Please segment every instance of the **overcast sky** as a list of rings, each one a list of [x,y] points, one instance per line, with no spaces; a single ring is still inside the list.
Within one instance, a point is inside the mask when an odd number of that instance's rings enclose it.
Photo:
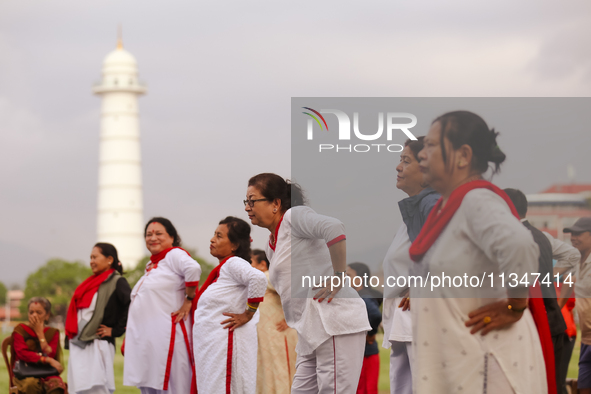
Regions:
[[[590,96],[591,88],[591,2],[584,0],[564,2],[508,1],[477,3],[471,1],[423,2],[393,1],[199,1],[49,1],[33,0],[0,2],[0,215],[0,282],[24,282],[26,275],[52,257],[86,261],[96,236],[96,208],[100,98],[91,95],[91,85],[99,79],[103,58],[115,48],[117,24],[122,23],[124,47],[137,58],[140,77],[148,86],[148,94],[140,99],[145,219],[155,215],[168,216],[178,228],[188,247],[197,248],[208,260],[208,242],[219,219],[231,214],[245,218],[242,203],[248,178],[261,171],[290,176],[290,98],[313,96],[369,97],[526,96]],[[574,157],[565,152],[546,158],[556,164],[544,174],[544,183],[564,182],[568,162],[575,163],[578,181],[590,182],[588,154]],[[528,183],[528,173],[535,172],[535,163],[524,160],[523,190],[531,194],[544,187],[539,180]],[[255,246],[264,246],[267,230],[256,229],[253,235]],[[545,143],[532,135],[514,143],[527,147]]]

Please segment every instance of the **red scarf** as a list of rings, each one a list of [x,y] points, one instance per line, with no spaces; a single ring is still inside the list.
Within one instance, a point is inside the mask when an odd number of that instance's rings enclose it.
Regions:
[[[150,262],[146,267],[146,271],[148,272],[152,270],[152,269],[156,269],[160,261],[164,259],[168,253],[169,252],[174,249],[180,249],[187,253],[190,257],[190,253],[183,249],[184,248],[176,247],[172,247],[167,249],[166,249],[154,255],[150,255]]]
[[[411,246],[409,251],[411,259],[416,262],[422,259],[424,255],[436,241],[441,233],[450,221],[461,204],[465,195],[470,191],[477,188],[485,188],[490,190],[502,197],[509,206],[513,215],[520,219],[512,202],[505,192],[490,182],[483,180],[477,180],[469,182],[458,187],[452,192],[444,208],[442,210],[443,197],[439,199],[429,215],[419,234]]]
[[[88,308],[90,305],[94,296],[97,292],[100,286],[115,270],[114,269],[110,269],[100,274],[91,276],[82,282],[76,289],[71,300],[66,319],[65,331],[67,336],[71,339],[78,334],[78,327],[77,312],[79,309]]]
[[[469,191],[479,188],[484,188],[492,191],[504,199],[514,216],[519,220],[519,216],[511,200],[504,191],[488,181],[482,180],[477,180],[461,185],[452,192],[444,208],[441,209],[443,198],[439,199],[429,215],[419,235],[412,244],[409,251],[411,259],[416,262],[420,261],[434,243],[450,221],[461,204],[464,197]],[[543,302],[540,286],[530,287],[530,296],[528,304],[538,331],[545,363],[548,389],[548,394],[556,394],[554,351],[545,306]]]

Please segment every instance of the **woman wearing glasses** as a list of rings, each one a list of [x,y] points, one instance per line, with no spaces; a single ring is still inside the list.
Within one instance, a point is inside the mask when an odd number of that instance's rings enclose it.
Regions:
[[[298,185],[289,183],[276,174],[262,173],[249,179],[245,203],[245,209],[252,224],[267,228],[271,233],[266,253],[270,261],[270,280],[280,296],[287,324],[298,332],[296,369],[291,394],[319,392],[350,393],[356,391],[363,362],[366,333],[370,328],[365,304],[352,287],[312,288],[312,283],[301,284],[304,277],[330,277],[335,275],[343,279],[346,268],[346,244],[343,224],[336,219],[320,215],[304,205],[304,196]]]

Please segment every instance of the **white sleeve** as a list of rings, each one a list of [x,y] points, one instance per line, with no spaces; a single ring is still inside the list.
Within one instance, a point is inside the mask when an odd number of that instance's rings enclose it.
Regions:
[[[519,281],[526,274],[529,279],[531,274],[538,271],[539,248],[534,241],[531,233],[511,212],[510,208],[502,198],[491,191],[486,189],[476,189],[469,192],[464,198],[462,205],[466,204],[466,216],[469,228],[468,235],[472,240],[486,255],[492,261],[497,263],[501,272],[505,273],[505,285],[508,290],[512,290],[510,296],[515,297],[527,297],[528,292],[525,287],[515,288],[509,286],[510,281],[509,274],[516,273]]]
[[[315,211],[308,207],[300,206],[291,209],[291,226],[292,235],[299,238],[316,239],[324,239],[329,247],[333,244],[345,239],[345,227],[343,223],[337,219],[327,216],[317,214]]]
[[[172,271],[181,276],[184,277],[185,282],[185,286],[190,287],[198,285],[202,271],[200,266],[188,253],[181,249],[174,249],[166,256],[170,258],[170,262]]]
[[[267,278],[263,272],[254,268],[246,261],[244,259],[235,257],[225,263],[227,266],[227,271],[232,278],[238,283],[242,284],[248,288],[248,302],[262,302],[267,288]]]
[[[574,273],[580,260],[580,253],[577,249],[570,245],[553,237],[548,232],[543,232],[550,242],[552,246],[553,259],[558,260],[554,268],[557,272],[561,274]]]

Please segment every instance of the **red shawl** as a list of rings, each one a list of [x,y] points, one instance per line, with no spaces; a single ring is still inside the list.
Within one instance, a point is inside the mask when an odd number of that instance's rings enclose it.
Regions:
[[[146,271],[148,272],[152,270],[157,268],[159,262],[165,258],[168,253],[169,252],[174,249],[180,249],[187,253],[190,257],[190,253],[183,249],[184,248],[176,247],[173,247],[166,249],[154,255],[150,255],[150,262],[146,267]]]
[[[444,208],[440,209],[444,198],[440,198],[428,217],[419,235],[413,243],[409,251],[411,259],[416,262],[420,261],[434,243],[450,221],[461,204],[464,197],[469,191],[479,188],[484,188],[492,191],[504,199],[514,216],[519,219],[517,212],[511,200],[504,191],[488,181],[482,180],[477,180],[459,186],[452,192]],[[533,316],[539,336],[545,361],[548,390],[548,394],[556,394],[555,368],[553,343],[551,337],[545,306],[543,302],[540,286],[530,287],[530,296],[528,305]]]
[[[110,269],[100,274],[91,276],[81,283],[76,289],[73,295],[67,314],[65,327],[66,335],[71,339],[78,334],[78,329],[77,312],[79,309],[88,308],[90,305],[94,296],[97,292],[100,286],[115,270],[114,269]]]

